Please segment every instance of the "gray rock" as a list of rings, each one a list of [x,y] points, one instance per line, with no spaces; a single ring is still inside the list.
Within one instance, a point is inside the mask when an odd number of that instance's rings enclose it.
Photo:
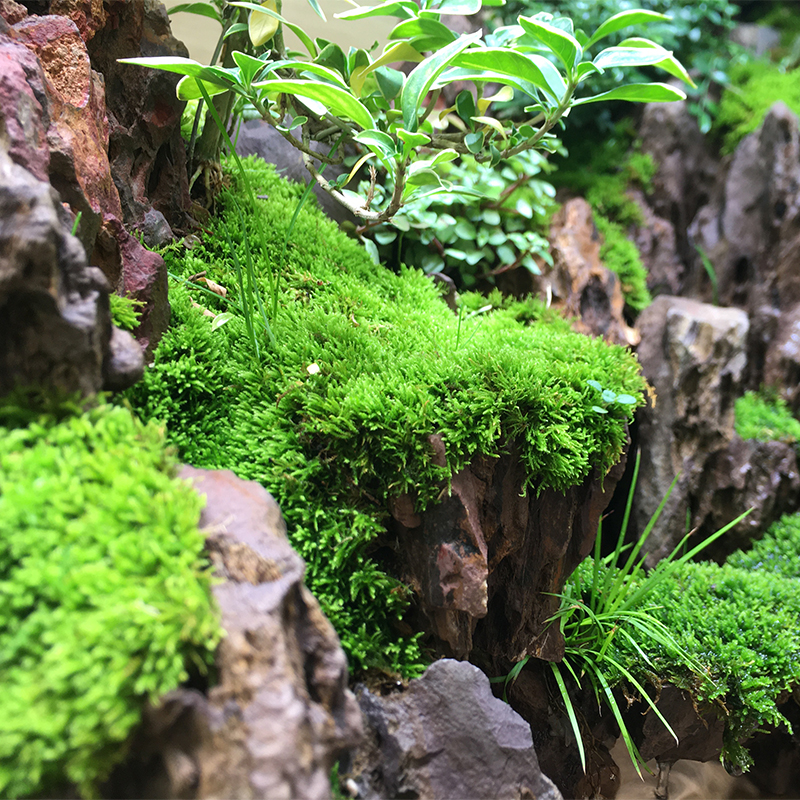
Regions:
[[[781,40],[780,32],[773,27],[752,23],[739,23],[731,33],[731,40],[750,50],[759,58],[768,55],[770,51],[780,46]]]
[[[658,398],[655,406],[643,409],[640,420],[641,466],[637,487],[634,518],[638,529],[643,529],[679,472],[681,478],[646,546],[653,561],[668,555],[685,532],[685,510],[712,455],[727,448],[734,436],[734,402],[742,394],[749,323],[747,314],[740,309],[722,308],[682,298],[661,296],[639,316],[642,342],[637,353],[645,376],[655,389]]]
[[[213,589],[221,609],[226,636],[216,654],[217,680],[207,695],[184,689],[167,694],[158,708],[151,709],[132,744],[127,763],[117,770],[103,795],[116,797],[203,798],[229,797],[270,800],[324,800],[331,797],[329,775],[337,757],[360,740],[362,729],[358,706],[347,686],[347,662],[334,630],[303,583],[304,564],[287,541],[282,513],[273,499],[258,483],[238,479],[233,473],[184,467],[180,474],[207,497],[200,524],[208,533],[208,549],[217,574],[225,580]]]
[[[354,777],[361,798],[368,800],[412,796],[421,800],[464,800],[490,798],[536,798],[540,800],[561,800],[562,794],[540,770],[529,725],[508,705],[492,695],[488,678],[471,663],[446,659],[435,662],[420,679],[412,681],[403,693],[380,698],[362,686],[359,691],[359,702],[369,729],[368,743],[357,753]]]
[[[102,389],[126,388],[141,377],[143,366],[142,354],[130,335],[122,331],[112,333],[107,282],[101,271],[87,265],[84,251],[79,241],[69,234],[70,218],[49,184],[36,178],[27,170],[12,162],[4,150],[0,147],[0,395],[17,386],[37,386],[90,395]]]

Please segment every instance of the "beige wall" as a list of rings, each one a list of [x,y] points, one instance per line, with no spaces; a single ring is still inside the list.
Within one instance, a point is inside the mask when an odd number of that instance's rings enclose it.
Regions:
[[[369,48],[376,39],[383,44],[388,33],[399,20],[387,17],[357,21],[338,20],[333,17],[334,13],[350,9],[354,6],[344,0],[318,0],[327,17],[327,23],[319,18],[306,0],[283,0],[282,13],[285,18],[301,27],[313,37],[322,37],[338,43],[346,48],[350,46]],[[194,14],[180,13],[171,16],[173,34],[186,44],[193,59],[208,64],[220,33],[220,25],[214,21]],[[303,49],[294,37],[287,35],[289,45],[298,49]],[[179,4],[179,0],[166,0],[167,9]],[[359,5],[378,5],[370,0],[362,0]]]

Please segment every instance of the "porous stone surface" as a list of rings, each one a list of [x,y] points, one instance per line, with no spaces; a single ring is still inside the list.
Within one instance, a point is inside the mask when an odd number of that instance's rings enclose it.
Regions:
[[[421,678],[410,682],[405,691],[382,697],[361,686],[358,690],[358,698],[367,726],[366,742],[356,754],[351,774],[359,790],[359,797],[369,800],[412,796],[421,800],[462,800],[466,798],[536,798],[540,800],[561,800],[562,794],[540,770],[529,725],[507,704],[492,695],[488,678],[475,666],[467,662],[444,659],[433,663]]]
[[[422,613],[444,654],[466,659],[475,645],[493,656],[515,662],[529,655],[557,661],[563,654],[563,639],[557,627],[546,623],[558,606],[558,599],[549,594],[562,591],[565,579],[592,548],[600,514],[605,508],[624,469],[624,459],[602,479],[593,473],[583,483],[560,492],[548,489],[520,494],[527,475],[517,452],[513,447],[497,458],[480,456],[452,478],[449,495],[420,514],[414,512],[414,498],[404,495],[390,503],[402,577],[416,589]],[[444,444],[439,436],[432,436],[431,447],[443,464]]]
[[[739,309],[718,307],[683,298],[660,296],[640,315],[638,323],[643,339],[638,352],[644,375],[654,388],[657,396],[656,405],[641,410],[639,434],[641,453],[641,465],[636,491],[634,517],[638,530],[642,530],[666,494],[674,478],[680,473],[680,479],[645,546],[653,562],[669,554],[685,532],[687,506],[696,500],[698,487],[712,455],[726,449],[734,437],[734,403],[743,391],[749,321],[746,313]]]
[[[347,662],[334,630],[303,583],[304,564],[287,541],[282,513],[273,499],[258,483],[240,480],[229,471],[204,470],[186,466],[181,472],[207,500],[200,523],[208,533],[207,547],[216,572],[224,581],[213,588],[226,634],[216,653],[216,684],[205,694],[183,688],[167,695],[158,707],[151,709],[131,745],[131,755],[104,790],[105,796],[180,798],[245,798],[269,800],[323,800],[331,797],[329,775],[337,756],[358,743],[362,734],[361,716],[355,698],[347,688]]]
[[[601,263],[599,253],[602,240],[595,227],[590,206],[583,198],[573,198],[565,203],[552,220],[549,237],[554,264],[552,269],[543,268],[543,275],[532,278],[538,294],[551,296],[553,306],[562,310],[566,316],[573,318],[576,330],[586,334],[601,337],[616,344],[631,345],[638,343],[638,334],[626,322],[623,314],[624,300],[619,278]]]
[[[69,234],[71,220],[52,187],[12,161],[0,147],[0,393],[6,393],[16,386],[37,386],[90,395],[102,389],[121,389],[131,385],[142,376],[143,362],[141,350],[129,334],[111,327],[107,281],[99,269],[87,266],[84,251],[77,239]]]

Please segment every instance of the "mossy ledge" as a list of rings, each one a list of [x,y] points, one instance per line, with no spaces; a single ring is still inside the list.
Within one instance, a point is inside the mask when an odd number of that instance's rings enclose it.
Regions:
[[[7,397],[0,406],[0,667],[4,690],[0,696],[0,796],[72,796],[67,781],[76,785],[83,797],[93,797],[113,765],[125,755],[127,738],[139,720],[146,701],[155,701],[211,662],[220,634],[219,615],[211,593],[211,574],[203,553],[204,537],[197,527],[203,500],[184,482],[174,478],[176,463],[159,426],[139,423],[127,409],[103,405],[88,410],[60,407],[60,413],[31,413],[28,400],[18,403]]]
[[[633,394],[642,405],[645,383],[630,351],[573,332],[568,322],[533,300],[471,313],[487,301],[467,295],[460,318],[449,311],[433,281],[415,268],[395,273],[374,264],[361,245],[338,230],[314,207],[301,211],[283,256],[284,239],[302,188],[286,182],[261,160],[247,159],[244,165],[258,199],[254,210],[234,173],[200,245],[189,251],[164,253],[172,276],[173,327],[163,339],[145,379],[127,395],[143,418],[163,420],[183,459],[195,466],[232,469],[240,477],[259,481],[276,497],[286,518],[292,542],[307,562],[309,586],[334,624],[354,667],[379,667],[414,676],[426,663],[416,635],[403,635],[398,625],[411,595],[374,556],[384,539],[389,498],[407,492],[417,497],[420,511],[447,490],[447,480],[479,454],[497,456],[514,442],[528,472],[525,490],[562,489],[581,483],[593,469],[602,477],[621,456],[634,406],[604,405],[600,392],[586,382],[593,379],[614,392]],[[277,319],[272,319],[273,345],[260,327],[260,358],[254,356],[243,315],[231,244],[241,265],[247,265],[249,244],[262,292],[269,293],[271,270],[280,275]],[[227,301],[185,283],[199,273],[228,290]],[[446,466],[437,466],[428,437],[439,433],[446,446]],[[230,313],[227,323],[215,328],[200,307]]]

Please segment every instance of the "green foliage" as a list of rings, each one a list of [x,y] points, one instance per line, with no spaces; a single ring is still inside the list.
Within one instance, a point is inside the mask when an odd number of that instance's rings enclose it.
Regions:
[[[573,107],[608,100],[639,102],[668,101],[685,98],[684,93],[665,83],[622,83],[621,70],[648,64],[693,85],[683,66],[664,48],[638,36],[592,53],[597,44],[618,31],[666,19],[664,15],[648,11],[629,10],[601,22],[589,37],[574,30],[571,20],[545,13],[519,19],[483,37],[481,31],[457,36],[439,20],[443,14],[472,15],[481,9],[481,0],[452,3],[441,0],[400,0],[373,7],[358,7],[337,15],[348,20],[383,16],[400,17],[381,56],[353,47],[347,53],[332,41],[315,41],[272,9],[249,2],[232,2],[231,7],[250,10],[250,34],[255,48],[271,41],[273,46],[259,58],[243,52],[232,52],[233,67],[204,66],[189,59],[171,57],[125,58],[123,62],[183,74],[177,89],[179,99],[190,100],[224,94],[249,103],[304,155],[304,163],[316,180],[352,213],[374,224],[390,220],[412,197],[453,190],[452,184],[440,176],[440,168],[463,154],[473,154],[476,160],[493,164],[532,148],[551,151],[556,145],[552,130]],[[363,162],[372,159],[392,176],[393,192],[378,210],[371,187],[364,197],[344,188],[353,173],[329,183],[313,163],[330,164],[336,150],[357,142],[366,152]],[[512,96],[515,89],[527,98],[525,113],[531,117],[520,125],[504,123],[488,113],[492,102]],[[441,113],[436,123],[432,112],[441,89],[455,83],[472,83],[475,93],[462,91],[454,107]],[[580,85],[594,73],[614,74],[614,87],[599,94],[577,95]],[[284,52],[282,29],[287,27],[300,37],[308,56]],[[322,156],[308,146],[312,139],[331,145],[331,155]],[[400,61],[415,63],[408,75],[387,65]],[[227,125],[210,106],[215,123],[222,133]],[[500,94],[484,96],[486,86],[500,84]],[[253,36],[255,19],[261,32]]]
[[[623,296],[627,305],[636,312],[643,310],[653,301],[647,286],[647,272],[642,262],[636,245],[627,238],[621,225],[610,221],[601,214],[595,214],[595,224],[603,239],[599,255],[602,263],[619,277]]]
[[[177,687],[187,676],[187,667],[202,668],[210,661],[221,632],[210,590],[211,578],[202,554],[204,538],[197,528],[202,499],[174,476],[175,460],[165,448],[162,429],[137,422],[128,410],[101,405],[81,415],[64,403],[40,415],[7,401],[0,409],[0,670],[5,688],[0,699],[0,792],[4,797],[49,796],[73,782],[84,796],[92,796],[113,765],[124,755],[126,738],[138,721],[144,704]]]
[[[112,323],[123,330],[132,331],[138,326],[141,313],[139,309],[143,307],[146,303],[112,293],[111,293],[109,298]]]
[[[777,65],[764,61],[751,61],[734,67],[731,71],[731,86],[723,93],[714,129],[723,136],[722,153],[727,154],[732,153],[745,136],[754,131],[762,124],[764,117],[772,105],[779,100],[783,102],[796,114],[800,114],[800,69],[785,71]]]
[[[463,287],[471,287],[480,279],[491,280],[500,273],[520,266],[538,275],[537,258],[552,264],[546,233],[547,222],[557,207],[553,185],[537,176],[552,170],[543,154],[529,151],[517,155],[496,167],[478,163],[470,155],[442,167],[443,176],[461,189],[458,193],[431,195],[409,203],[391,220],[368,231],[368,235],[377,243],[378,256],[382,264],[396,268],[403,264],[420,268],[427,273],[444,272]],[[376,195],[380,203],[383,189],[376,186]]]
[[[420,510],[438,497],[450,478],[478,453],[497,455],[514,439],[528,472],[528,490],[561,489],[581,482],[593,468],[601,475],[619,458],[634,405],[615,404],[605,416],[592,411],[597,391],[585,382],[600,376],[607,387],[643,402],[644,381],[630,352],[572,332],[568,323],[536,301],[503,301],[495,292],[487,302],[498,306],[478,313],[488,299],[466,293],[460,321],[441,300],[437,286],[419,270],[402,269],[398,274],[374,264],[363,248],[312,208],[300,212],[286,256],[280,301],[284,309],[274,325],[275,344],[256,365],[248,355],[226,226],[234,243],[243,241],[242,225],[263,230],[270,259],[280,258],[291,209],[302,189],[277,178],[272,167],[251,158],[245,164],[250,182],[260,196],[257,216],[245,219],[233,212],[230,197],[222,197],[222,217],[211,221],[205,243],[180,257],[166,254],[171,272],[186,277],[205,269],[209,278],[229,288],[229,304],[176,283],[171,295],[175,323],[158,348],[154,365],[128,395],[145,418],[163,419],[183,458],[198,466],[231,467],[240,477],[258,480],[276,497],[286,518],[291,539],[307,563],[309,584],[334,624],[352,661],[358,666],[379,666],[415,675],[424,667],[417,639],[402,637],[396,625],[411,595],[372,555],[383,540],[389,498],[410,491]],[[216,311],[226,310],[234,316],[218,329],[191,304],[190,293]],[[428,436],[439,432],[447,448],[447,466],[436,466]],[[254,272],[261,277],[270,271],[263,260]]]
[[[535,14],[543,11],[571,18],[576,27],[586,31],[595,29],[604,19],[635,7],[665,14],[670,19],[654,20],[648,27],[648,37],[675,55],[692,73],[698,86],[687,88],[690,110],[697,118],[703,132],[709,131],[716,109],[711,87],[728,83],[727,70],[735,58],[742,58],[742,49],[731,43],[729,37],[739,10],[737,4],[728,0],[638,0],[634,3],[630,0],[551,0],[547,3],[536,0],[508,0],[498,13],[504,24],[508,24],[520,14]],[[612,88],[619,75],[612,71],[601,75],[595,74],[588,79],[587,85],[594,94]],[[608,111],[604,109],[598,120],[594,114],[580,114],[573,124],[583,131],[587,126],[610,125]],[[628,72],[628,80],[650,80],[649,70],[637,68]],[[627,33],[612,34],[609,41],[616,45]]]
[[[770,441],[777,440],[792,444],[800,443],[800,421],[794,418],[785,401],[778,395],[765,392],[747,392],[735,402],[735,431],[742,439],[755,439],[761,441]]]

